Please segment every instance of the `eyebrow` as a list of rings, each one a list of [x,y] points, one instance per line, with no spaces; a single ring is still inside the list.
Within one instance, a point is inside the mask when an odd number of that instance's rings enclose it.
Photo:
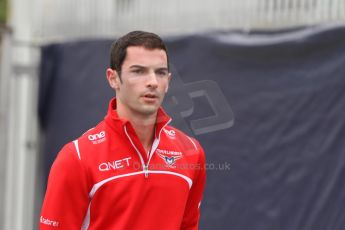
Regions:
[[[145,66],[137,65],[133,65],[128,68],[147,68]]]
[[[129,67],[130,69],[137,68],[144,68],[145,69],[149,67],[138,65],[133,65]],[[168,68],[166,67],[160,67],[154,70],[164,70],[168,71]]]

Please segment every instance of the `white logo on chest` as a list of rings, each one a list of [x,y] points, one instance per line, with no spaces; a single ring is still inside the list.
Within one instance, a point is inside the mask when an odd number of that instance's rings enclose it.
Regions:
[[[98,169],[99,167],[99,171],[107,171],[120,169],[126,167],[128,167],[130,164],[131,157],[126,157],[128,158],[125,158],[109,162],[104,162],[100,164],[99,163]]]
[[[163,129],[163,130],[166,134],[167,136],[173,139],[175,138],[176,134],[177,133],[173,130],[171,130]]]
[[[94,144],[98,144],[105,141],[106,139],[105,135],[106,137],[105,131],[101,131],[100,133],[88,135],[88,139]]]

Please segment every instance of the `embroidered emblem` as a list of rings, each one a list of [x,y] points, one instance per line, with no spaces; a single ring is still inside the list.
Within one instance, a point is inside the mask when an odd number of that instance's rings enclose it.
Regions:
[[[182,156],[167,156],[160,153],[157,154],[165,161],[165,163],[171,168],[176,168],[176,161],[182,158]]]

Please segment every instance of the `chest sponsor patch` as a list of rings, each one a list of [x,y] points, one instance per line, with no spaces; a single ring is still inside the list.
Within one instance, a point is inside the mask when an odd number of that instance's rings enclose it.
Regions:
[[[167,150],[157,149],[156,152],[160,158],[162,158],[164,160],[168,167],[172,168],[176,168],[176,164],[177,160],[181,159],[183,156],[182,152]]]
[[[130,166],[130,163],[131,157],[126,157],[128,158],[125,158],[113,161],[107,162],[102,162],[98,167],[99,171],[106,171],[122,169]]]
[[[104,142],[106,139],[106,135],[105,131],[102,131],[99,133],[88,135],[88,139],[94,144],[98,144]]]
[[[163,130],[169,138],[174,139],[175,139],[176,133],[174,130],[170,130],[164,129]]]

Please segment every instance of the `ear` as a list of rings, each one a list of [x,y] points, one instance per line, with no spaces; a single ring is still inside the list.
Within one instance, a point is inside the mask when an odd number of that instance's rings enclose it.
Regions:
[[[111,88],[115,89],[115,90],[119,89],[120,85],[121,81],[120,83],[120,78],[116,70],[110,69],[112,68],[107,68],[106,72],[106,76],[109,84]]]
[[[171,73],[169,73],[168,80],[168,82],[165,89],[165,93],[169,92],[168,91],[169,86],[171,79]]]

